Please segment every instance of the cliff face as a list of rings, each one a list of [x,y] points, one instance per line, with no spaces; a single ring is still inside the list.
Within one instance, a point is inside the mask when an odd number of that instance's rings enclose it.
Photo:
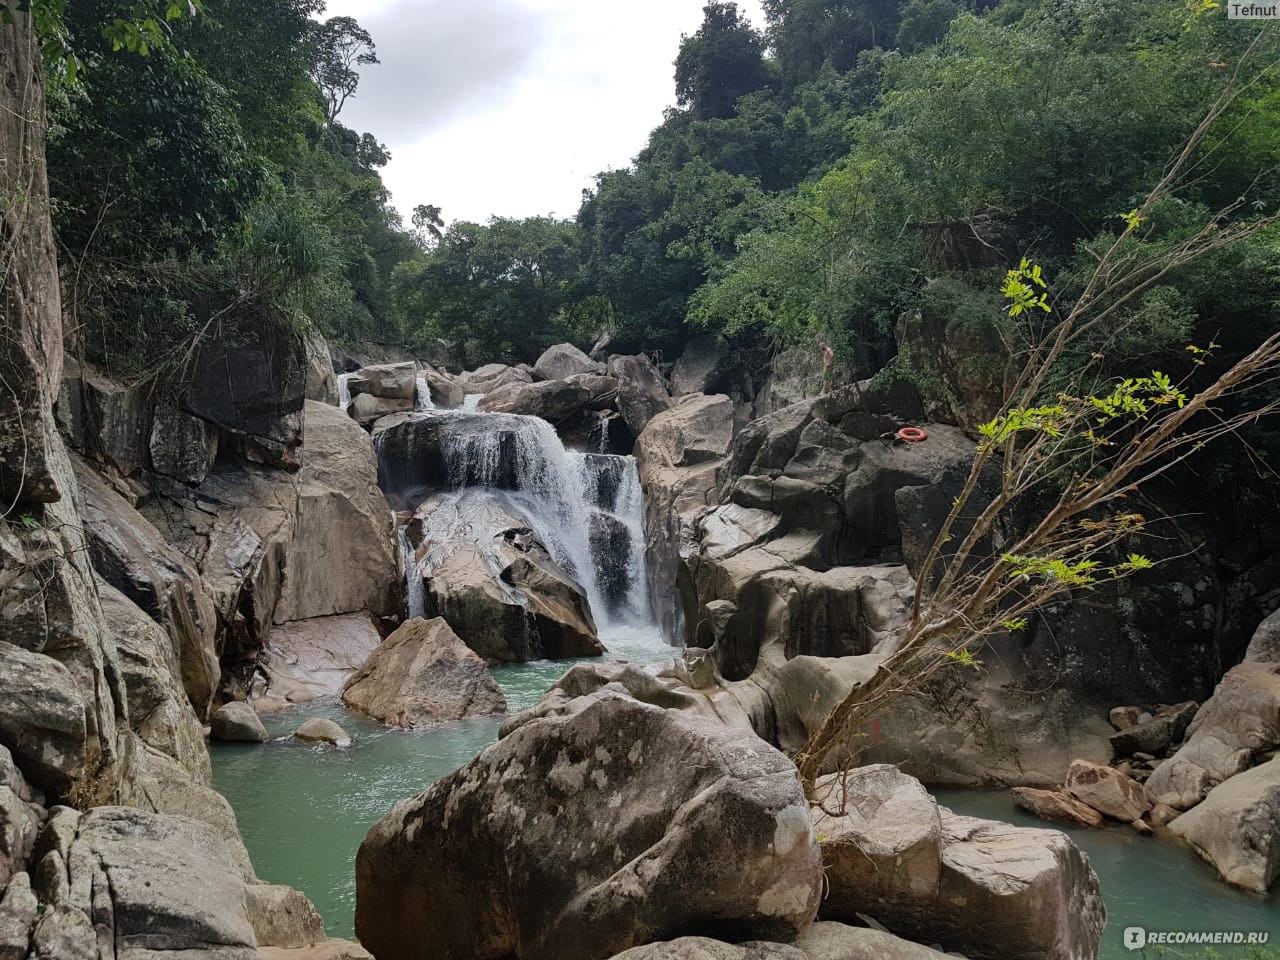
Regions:
[[[44,111],[40,55],[29,14],[15,11],[0,28],[0,250],[0,606],[0,952],[6,957],[87,960],[101,956],[205,956],[219,960],[255,960],[260,946],[299,947],[323,939],[323,923],[300,893],[257,882],[229,805],[212,787],[201,719],[221,692],[219,660],[228,636],[244,626],[244,596],[261,582],[275,585],[248,643],[262,645],[278,604],[297,614],[333,611],[314,575],[302,576],[300,561],[254,578],[270,552],[252,525],[259,513],[223,513],[208,528],[235,528],[254,547],[237,555],[234,585],[225,596],[205,584],[202,570],[133,507],[153,491],[103,459],[95,466],[67,448],[58,424],[86,451],[85,426],[92,421],[94,444],[149,470],[148,482],[174,482],[172,502],[194,503],[189,482],[204,482],[217,429],[241,438],[238,452],[293,468],[304,420],[302,397],[283,390],[280,417],[297,431],[273,434],[255,422],[241,430],[233,411],[216,424],[148,404],[124,390],[105,390],[95,420],[63,389],[63,326],[44,160]],[[342,606],[394,604],[395,565],[388,512],[372,500],[377,493],[370,447],[357,480],[281,472],[268,513],[283,530],[278,557],[307,551],[307,530],[341,516],[352,539],[373,544],[358,557],[373,570],[338,600]],[[135,430],[143,420],[160,432]]]

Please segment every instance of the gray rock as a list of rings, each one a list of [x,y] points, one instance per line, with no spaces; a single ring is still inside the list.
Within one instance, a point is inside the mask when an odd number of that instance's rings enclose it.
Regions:
[[[1169,823],[1169,830],[1184,839],[1231,884],[1264,895],[1280,876],[1280,757],[1240,774],[1213,788],[1198,806]]]
[[[1157,767],[1145,785],[1146,796],[1153,805],[1162,804],[1185,811],[1201,801],[1214,786],[1248,769],[1259,754],[1280,744],[1280,664],[1247,660],[1227,672],[1209,699],[1201,706],[1189,728],[1187,741],[1176,753]]]
[[[259,669],[266,678],[266,691],[255,691],[254,707],[260,713],[273,712],[292,704],[309,702],[323,696],[337,696],[348,679],[357,671],[380,644],[382,639],[370,616],[364,613],[305,619],[274,626],[259,660]]]
[[[326,940],[324,922],[309,899],[302,893],[288,886],[269,884],[249,884],[244,888],[247,914],[253,928],[258,947],[302,948]]]
[[[573,417],[592,405],[597,396],[592,390],[599,384],[572,380],[549,380],[528,384],[516,382],[492,390],[486,394],[481,406],[486,412],[536,416],[555,424]],[[591,378],[597,381],[605,378]]]
[[[351,739],[344,729],[334,721],[322,718],[312,718],[300,725],[294,732],[294,737],[303,741],[318,742],[325,742],[338,746],[347,746],[351,744]]]
[[[254,929],[247,914],[245,886],[222,841],[209,826],[180,817],[162,816],[124,808],[102,807],[85,814],[72,849],[73,858],[81,847],[106,876],[118,960],[140,960],[144,957],[160,960],[171,952],[179,956],[199,956],[195,951],[206,951],[207,960],[257,960]]]
[[[296,466],[296,456],[303,439],[302,410],[306,397],[307,353],[301,334],[293,331],[282,317],[257,313],[228,318],[224,323],[224,336],[206,338],[195,360],[183,406],[189,412],[212,423],[240,441],[243,454],[256,461],[286,467]]]
[[[39,915],[37,898],[32,891],[28,875],[24,872],[15,874],[9,879],[0,899],[0,960],[25,960],[33,928]]]
[[[1116,769],[1082,760],[1077,760],[1071,764],[1066,781],[1066,789],[1072,796],[1106,816],[1128,823],[1139,820],[1151,807],[1141,784]]]
[[[450,408],[460,406],[465,398],[465,387],[460,381],[449,375],[428,366],[420,371],[419,377],[427,383],[433,401],[437,406]]]
[[[6,746],[31,783],[39,789],[58,796],[64,795],[85,771],[84,756],[87,732],[86,706],[79,692],[76,679],[68,668],[50,657],[24,650],[0,640],[0,689],[5,693],[0,699],[0,745]]]
[[[818,922],[803,931],[794,944],[810,960],[940,960],[952,956],[878,930],[832,922]]]
[[[1111,709],[1109,719],[1113,727],[1118,731],[1126,730],[1137,725],[1142,709],[1136,706],[1118,706]]]
[[[578,374],[602,374],[605,366],[592,360],[573,344],[564,343],[552,346],[542,353],[533,367],[534,376],[539,380],[563,380]]]
[[[0,891],[11,878],[25,870],[46,815],[41,794],[28,784],[5,747],[0,746]]]
[[[528,384],[534,382],[531,372],[515,367],[496,363],[483,366],[469,373],[464,374],[462,378],[468,388],[468,393],[487,393],[512,384]]]
[[[416,397],[417,365],[413,361],[366,366],[360,369],[349,379],[348,384],[353,400],[362,394],[380,399],[408,402],[411,408]]]
[[[358,944],[342,940],[328,939],[306,947],[299,948],[259,947],[259,960],[375,960],[372,956]]]
[[[612,960],[806,960],[807,955],[795,947],[783,944],[755,941],[738,944],[731,944],[702,937],[683,937],[678,939],[631,948],[615,956]]]
[[[415,402],[411,399],[383,398],[364,393],[353,397],[352,402],[348,409],[349,417],[368,430],[376,421],[393,414],[412,412]]]
[[[732,928],[743,938],[791,939],[813,918],[822,888],[821,861],[802,791],[791,762],[753,735],[637,702],[611,690],[576,700],[567,715],[542,717],[521,725],[467,766],[398,806],[371,829],[357,855],[357,934],[379,960],[458,956],[518,956],[531,960],[572,957],[595,960],[702,925]]]
[[[845,811],[839,818],[815,812],[816,830],[826,825],[834,832],[822,834],[830,893],[819,910],[822,919],[858,924],[861,915],[873,917],[892,932],[976,958],[995,960],[1077,960],[1095,957],[1106,919],[1097,879],[1086,858],[1065,835],[1057,831],[1014,827],[998,822],[957,816],[935,804],[915,781],[891,767],[875,766],[850,770],[843,783],[838,776],[827,778],[828,795],[819,799],[826,810]]]
[[[408,727],[506,712],[506,701],[482,659],[465,645],[442,618],[410,620],[391,634],[345,686],[342,702],[390,726]]]
[[[691,338],[672,371],[671,379],[673,396],[680,397],[690,394],[711,394],[727,392],[734,386],[741,375],[741,359],[724,338],[707,334]]]
[[[1118,731],[1110,737],[1110,741],[1117,756],[1132,756],[1141,753],[1152,755],[1163,755],[1173,743],[1173,725],[1169,717],[1156,716]]]
[[[634,436],[638,436],[651,419],[672,405],[665,380],[649,358],[644,355],[630,356],[614,356],[608,360],[607,374],[617,380],[618,407],[627,426]]]
[[[942,859],[942,828],[936,802],[915,779],[887,764],[858,768],[845,774],[834,774],[820,779],[815,787],[814,830],[819,834],[829,892],[819,911],[824,918],[855,920],[858,913],[874,916],[894,928],[903,923],[913,909],[928,909],[939,888]]]
[[[152,469],[157,473],[188,484],[198,484],[206,477],[216,451],[216,436],[206,422],[183,411],[175,405],[161,404],[154,409],[149,440],[149,450]]]
[[[211,735],[213,739],[228,742],[263,743],[269,739],[268,733],[252,707],[242,701],[234,701],[224,705],[212,714],[210,721]]]
[[[31,941],[31,953],[28,960],[95,960],[99,958],[97,936],[93,923],[85,912],[65,903],[58,903],[47,908],[36,924]]]
[[[322,335],[312,330],[303,336],[306,363],[305,386],[305,399],[336,406],[338,405],[338,391],[336,374],[328,344]]]

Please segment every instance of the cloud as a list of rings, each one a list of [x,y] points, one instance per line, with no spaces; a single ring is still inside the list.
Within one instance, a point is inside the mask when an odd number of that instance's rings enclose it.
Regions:
[[[544,25],[535,12],[505,0],[430,0],[389,4],[369,15],[354,14],[373,36],[381,63],[363,70],[358,95],[342,118],[387,140],[395,140],[400,130],[420,132],[438,128],[459,114],[501,103],[505,93],[518,84],[543,40]],[[338,15],[338,7],[356,7],[352,4],[331,4],[327,15]]]
[[[344,111],[342,121],[389,144],[394,159],[383,175],[402,213],[423,202],[442,206],[446,219],[486,220],[488,216],[573,215],[597,171],[627,166],[674,98],[672,74],[681,34],[697,30],[705,0],[648,0],[643,4],[611,0],[332,0],[326,15],[355,15],[373,34],[382,63],[365,71],[357,97]],[[755,23],[762,23],[757,0],[742,4]]]

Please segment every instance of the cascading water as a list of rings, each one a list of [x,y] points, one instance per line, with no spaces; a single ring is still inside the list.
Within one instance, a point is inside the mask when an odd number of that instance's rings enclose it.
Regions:
[[[431,393],[429,384],[423,376],[416,379],[415,412],[422,412],[431,411],[436,409]]]
[[[406,585],[406,603],[410,619],[426,616],[426,599],[424,583],[419,571],[419,565],[415,551],[407,538],[407,525],[398,528],[398,536],[403,559]]]
[[[344,412],[347,411],[352,401],[350,390],[349,381],[352,376],[351,372],[337,375],[337,385],[340,409]]]
[[[637,470],[633,457],[567,452],[551,424],[540,418],[509,414],[484,414],[439,410],[415,415],[391,463],[379,451],[381,483],[409,509],[435,493],[434,508],[423,520],[423,541],[434,545],[423,565],[431,567],[463,541],[475,542],[498,569],[497,547],[457,526],[458,507],[470,513],[487,497],[501,513],[528,527],[563,571],[582,587],[599,628],[648,626],[650,620],[644,555],[643,508]],[[421,578],[408,570],[415,582]]]

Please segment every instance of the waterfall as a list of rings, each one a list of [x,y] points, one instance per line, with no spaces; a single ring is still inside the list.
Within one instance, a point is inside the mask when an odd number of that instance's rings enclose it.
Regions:
[[[591,510],[591,547],[603,614],[609,623],[634,625],[648,622],[650,615],[645,564],[645,551],[642,490],[635,457],[597,454],[577,454],[582,481]]]
[[[351,403],[352,399],[350,391],[349,381],[352,375],[351,373],[342,373],[337,376],[337,384],[339,400],[339,406],[343,413],[347,411]]]
[[[422,412],[431,411],[436,409],[431,393],[430,387],[425,377],[418,377],[416,383],[415,412]]]
[[[465,394],[461,410],[465,412],[478,412],[485,395],[483,394]]]
[[[415,550],[409,542],[407,534],[407,525],[398,527],[398,536],[403,559],[406,584],[406,602],[410,619],[421,618],[426,616],[426,605],[425,586],[420,572]]]

